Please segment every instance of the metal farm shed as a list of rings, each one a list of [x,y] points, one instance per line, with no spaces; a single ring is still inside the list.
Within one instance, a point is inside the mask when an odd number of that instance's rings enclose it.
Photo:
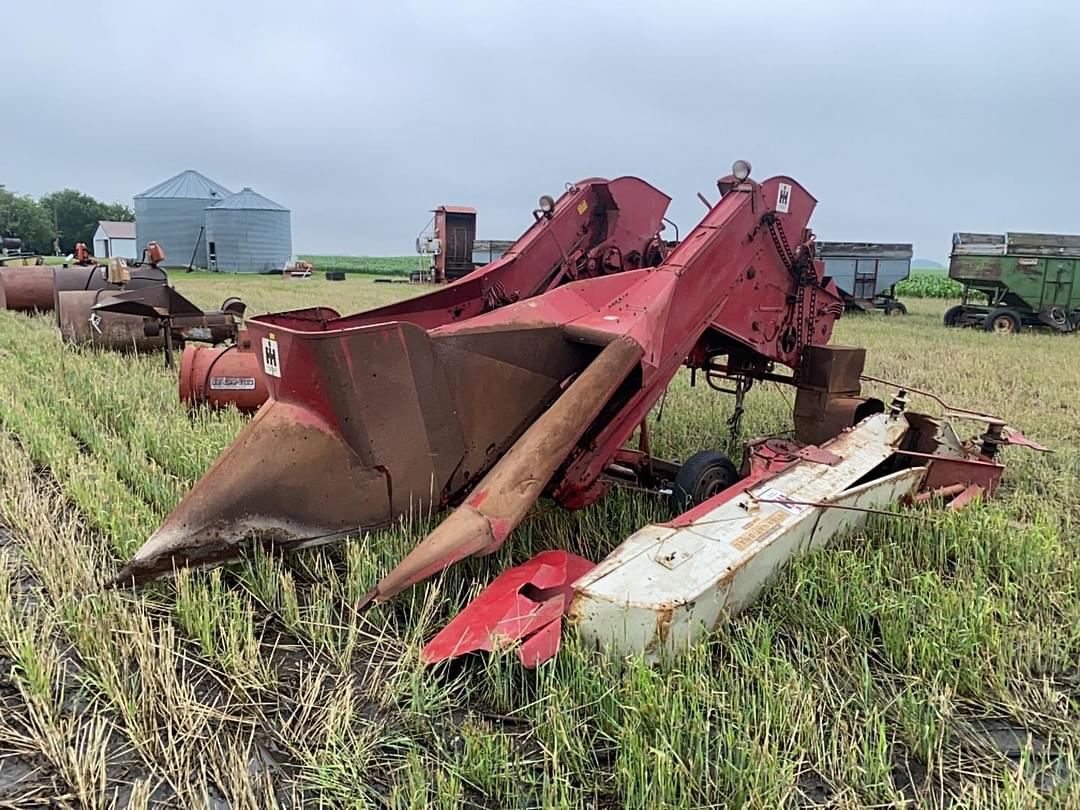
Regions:
[[[187,170],[134,196],[137,250],[140,254],[148,241],[156,241],[166,253],[165,266],[188,266],[194,255],[194,267],[209,267],[205,229],[206,223],[206,208],[231,196],[232,192],[194,170]]]
[[[265,273],[282,270],[288,263],[292,255],[291,228],[291,215],[289,209],[255,192],[250,188],[246,188],[216,204],[206,208],[205,217],[210,260],[208,267],[227,272]]]

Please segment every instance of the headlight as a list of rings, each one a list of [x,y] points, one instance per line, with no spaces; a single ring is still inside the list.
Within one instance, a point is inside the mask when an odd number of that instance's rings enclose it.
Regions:
[[[732,167],[732,173],[735,178],[741,182],[747,181],[751,173],[751,165],[748,161],[742,160],[736,160]]]

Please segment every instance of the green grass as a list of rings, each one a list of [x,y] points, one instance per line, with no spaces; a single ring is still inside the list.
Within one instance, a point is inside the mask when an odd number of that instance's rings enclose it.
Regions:
[[[134,593],[100,590],[100,584],[150,533],[246,422],[238,413],[185,413],[160,359],[75,350],[61,345],[51,318],[0,313],[0,722],[0,802],[41,798],[86,807],[168,805],[387,807],[772,807],[826,800],[836,806],[1080,806],[1080,568],[1075,540],[1080,519],[1080,428],[1074,395],[1080,388],[1080,340],[1043,333],[1004,337],[940,326],[945,302],[915,299],[906,318],[848,317],[837,325],[835,342],[868,347],[868,373],[935,391],[951,402],[997,412],[1057,451],[1047,458],[1010,450],[1006,481],[996,501],[925,522],[884,521],[788,567],[751,610],[723,624],[680,659],[656,667],[585,651],[569,636],[559,657],[536,672],[522,671],[513,656],[483,657],[432,670],[419,665],[418,649],[499,570],[546,548],[564,547],[599,559],[638,526],[664,515],[656,501],[620,490],[581,512],[537,509],[493,557],[471,559],[363,615],[350,607],[432,524],[418,519],[376,536],[280,557],[261,555],[225,570],[188,573]],[[205,306],[239,293],[256,312],[320,303],[348,312],[402,298],[424,289],[351,277],[344,282],[174,273],[179,290]],[[678,378],[652,436],[656,452],[676,458],[722,443],[731,401]],[[763,383],[748,395],[745,435],[781,432],[790,422],[790,394]],[[4,763],[37,762],[34,775],[15,787],[4,783]],[[1015,733],[1009,746],[986,730],[990,722]],[[1053,785],[1046,775],[1056,769],[1074,775]]]
[[[67,256],[42,256],[42,263],[51,266],[61,266],[68,262]],[[24,263],[32,264],[36,263],[36,258],[24,260],[15,257],[11,257],[2,262],[3,266],[18,266]]]

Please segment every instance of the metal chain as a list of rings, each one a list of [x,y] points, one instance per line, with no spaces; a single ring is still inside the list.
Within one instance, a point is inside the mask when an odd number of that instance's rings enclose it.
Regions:
[[[796,257],[791,249],[782,225],[773,212],[768,212],[764,219],[777,251],[786,267],[795,277],[797,284],[796,317],[796,337],[800,350],[794,370],[797,376],[800,370],[802,355],[801,348],[809,345],[813,335],[813,323],[816,304],[818,281],[812,262],[802,261],[800,266],[796,266]],[[806,290],[810,287],[809,316],[807,312]]]

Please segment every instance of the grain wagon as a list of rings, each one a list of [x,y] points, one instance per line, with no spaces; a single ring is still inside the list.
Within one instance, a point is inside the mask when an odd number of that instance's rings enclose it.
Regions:
[[[819,242],[815,244],[816,257],[825,262],[826,274],[834,280],[842,295],[846,309],[853,310],[881,309],[888,315],[906,315],[906,308],[895,296],[895,284],[909,277],[913,245],[907,244],[861,242]]]
[[[1080,236],[1011,232],[1003,234],[954,233],[948,276],[964,285],[962,303],[949,309],[944,316],[945,326],[981,326],[989,331],[1001,334],[1016,334],[1025,326],[1050,328],[1064,332],[1074,331],[1080,323]]]

